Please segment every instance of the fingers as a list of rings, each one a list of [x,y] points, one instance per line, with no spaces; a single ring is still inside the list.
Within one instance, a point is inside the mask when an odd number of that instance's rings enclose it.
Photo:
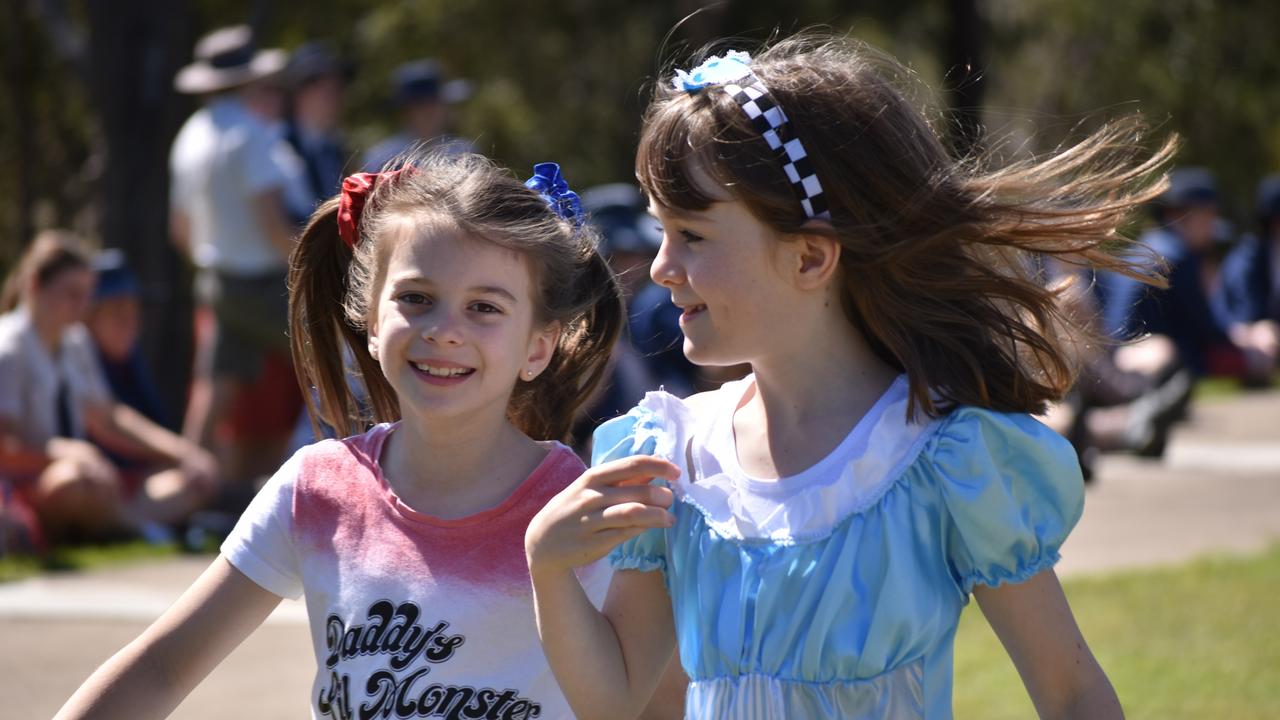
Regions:
[[[608,487],[595,489],[600,504],[616,505],[627,503],[637,503],[665,508],[670,508],[674,500],[674,495],[670,489],[664,486],[647,485],[629,485],[618,487]]]
[[[680,474],[679,468],[668,461],[654,456],[638,455],[600,465],[588,471],[580,479],[586,487],[596,488],[634,484],[646,484],[655,477],[667,480],[676,480]]]
[[[671,527],[675,520],[674,515],[663,508],[641,503],[624,503],[604,508],[599,515],[598,525],[601,529],[634,528],[642,529]]]

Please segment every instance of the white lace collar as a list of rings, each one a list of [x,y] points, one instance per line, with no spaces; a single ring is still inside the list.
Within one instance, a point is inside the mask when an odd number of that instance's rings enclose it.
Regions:
[[[732,431],[732,415],[745,392],[754,384],[753,375],[742,380],[728,383],[698,407],[699,415],[689,403],[663,392],[649,393],[639,406],[657,416],[657,422],[637,429],[636,446],[652,435],[656,441],[656,453],[673,461],[682,468],[682,477],[672,485],[677,497],[701,511],[711,529],[729,539],[781,543],[805,542],[825,537],[842,521],[875,505],[916,456],[935,423],[907,422],[908,385],[905,376],[900,376],[830,454],[802,473],[774,480],[752,478],[739,467]]]

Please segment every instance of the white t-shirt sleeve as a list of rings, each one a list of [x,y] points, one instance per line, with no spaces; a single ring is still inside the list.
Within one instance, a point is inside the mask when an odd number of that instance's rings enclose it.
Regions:
[[[22,359],[19,348],[16,343],[17,337],[7,332],[8,327],[0,327],[0,418],[12,421],[20,420],[22,415],[22,389],[24,374],[22,370]]]
[[[221,547],[221,552],[232,565],[264,589],[285,598],[295,599],[301,596],[303,590],[299,565],[293,543],[293,498],[295,485],[302,465],[301,458],[308,448],[304,448],[292,456],[272,477],[255,497]]]

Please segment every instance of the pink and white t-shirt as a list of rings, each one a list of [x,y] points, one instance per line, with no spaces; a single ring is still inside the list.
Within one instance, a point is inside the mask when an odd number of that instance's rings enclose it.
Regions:
[[[365,434],[340,441],[328,440],[304,448],[287,461],[257,496],[221,549],[231,564],[262,587],[285,598],[305,597],[318,667],[311,695],[312,718],[357,719],[438,718],[502,720],[572,717],[550,670],[537,637],[523,539],[528,522],[543,505],[584,471],[584,464],[566,447],[555,442],[538,468],[499,506],[465,518],[445,520],[418,513],[399,500],[381,475],[378,458],[393,425],[379,425]],[[594,603],[601,604],[611,578],[604,562],[581,569],[578,574]]]

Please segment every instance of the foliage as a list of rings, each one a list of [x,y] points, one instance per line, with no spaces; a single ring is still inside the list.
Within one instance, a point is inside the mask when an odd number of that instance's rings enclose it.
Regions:
[[[1250,230],[1254,185],[1264,174],[1280,171],[1280,96],[1273,89],[1280,65],[1273,29],[1280,25],[1280,3],[1217,3],[1206,0],[1129,0],[1125,2],[1040,0],[992,0],[988,6],[991,40],[989,125],[1026,136],[1038,131],[1030,146],[1043,152],[1061,141],[1066,127],[1084,117],[1086,127],[1118,113],[1143,112],[1160,132],[1177,132],[1185,140],[1179,163],[1209,166],[1218,176],[1226,199],[1225,211],[1245,230]]]
[[[480,0],[394,0],[375,4],[353,0],[180,0],[189,21],[168,36],[187,49],[199,33],[226,23],[252,21],[267,44],[293,48],[305,39],[327,39],[357,63],[347,118],[354,152],[368,146],[396,124],[387,102],[389,70],[402,61],[423,56],[438,56],[455,75],[473,80],[476,95],[460,108],[458,131],[521,173],[537,160],[558,159],[575,186],[630,179],[635,136],[648,87],[656,72],[712,38],[738,36],[752,42],[816,25],[854,34],[902,58],[932,86],[947,90],[965,79],[943,59],[954,0],[867,1],[805,0],[781,5],[763,0],[726,0],[701,8],[697,1],[542,0],[497,3]],[[1237,221],[1247,218],[1253,184],[1263,173],[1280,168],[1280,94],[1268,90],[1280,67],[1271,29],[1280,25],[1280,3],[1214,3],[1207,0],[1073,0],[990,0],[979,5],[985,19],[979,63],[988,86],[983,113],[994,136],[1017,150],[1044,151],[1060,143],[1083,117],[1086,127],[1123,112],[1144,111],[1161,132],[1176,131],[1186,139],[1182,161],[1210,165],[1220,174]],[[84,78],[68,55],[94,31],[85,19],[92,2],[10,0],[10,21],[0,24],[5,95],[18,100],[0,104],[0,270],[28,238],[22,220],[38,225],[78,223],[93,231],[95,185],[101,177],[103,137]],[[162,134],[172,133],[170,124],[139,116]],[[67,29],[50,22],[50,8],[60,9]],[[157,248],[165,238],[148,238]]]

